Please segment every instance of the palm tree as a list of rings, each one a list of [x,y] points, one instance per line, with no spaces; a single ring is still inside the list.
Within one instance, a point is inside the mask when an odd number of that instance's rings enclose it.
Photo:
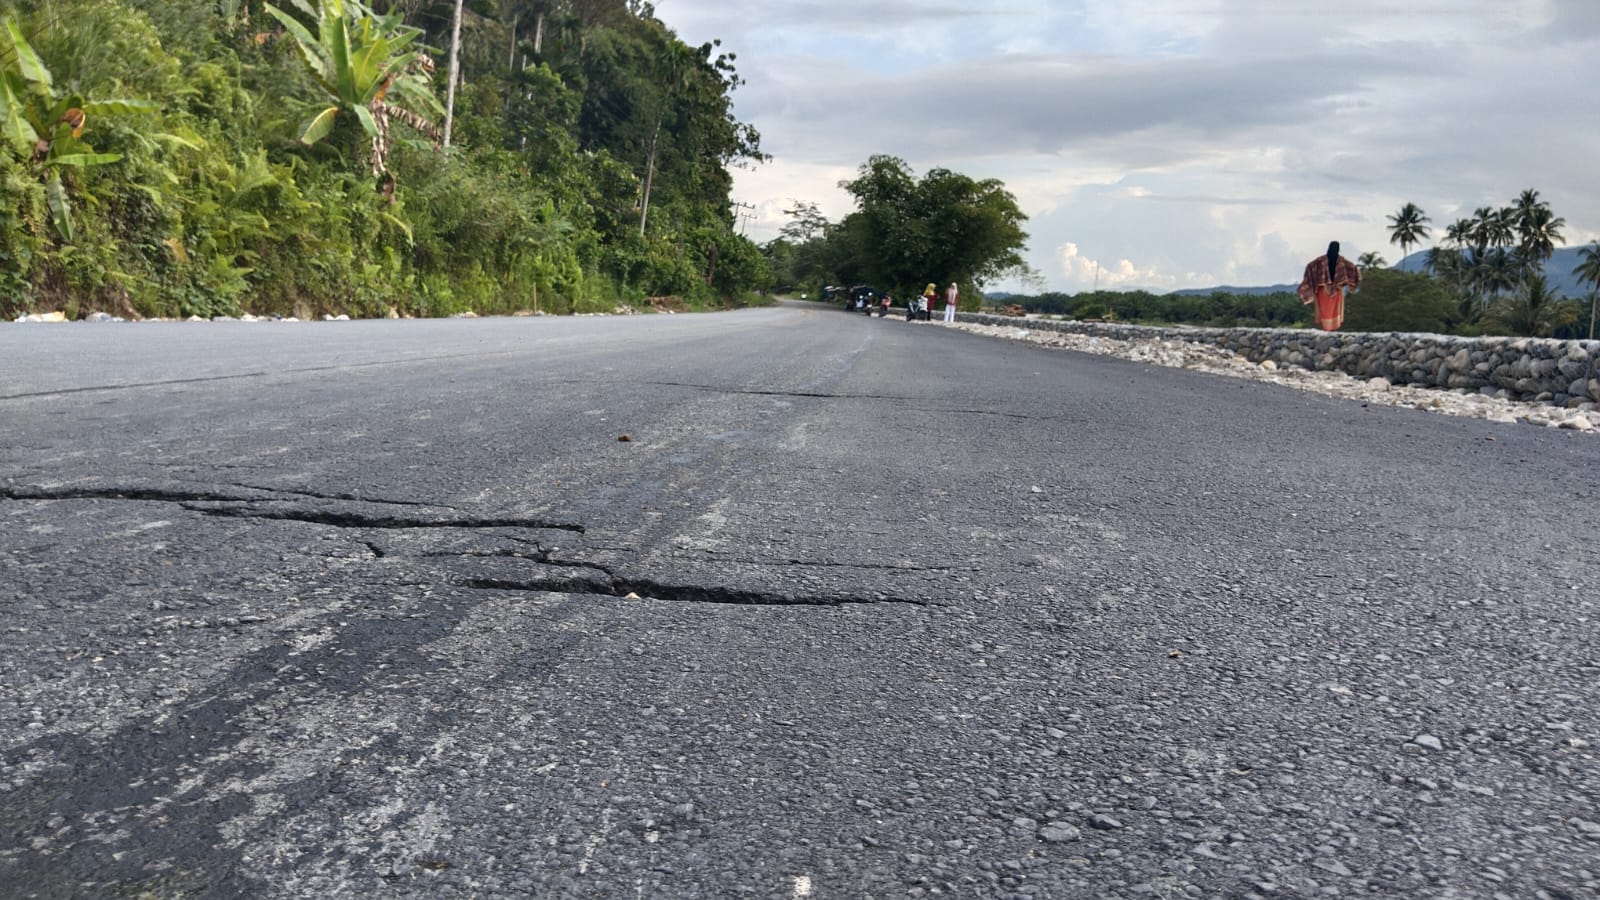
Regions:
[[[1363,268],[1375,268],[1387,266],[1387,262],[1382,255],[1375,251],[1369,251],[1361,254],[1358,258],[1358,265]]]
[[[1495,248],[1477,258],[1474,267],[1474,279],[1482,290],[1488,294],[1489,301],[1494,301],[1502,294],[1515,288],[1524,281],[1524,270],[1516,255],[1503,248]]]
[[[1600,298],[1600,240],[1580,250],[1580,264],[1571,271],[1581,282],[1589,284],[1591,289],[1587,297],[1591,305],[1589,339],[1593,340],[1595,336],[1595,315],[1597,298]]]
[[[1395,215],[1387,217],[1390,223],[1391,243],[1396,243],[1401,246],[1403,257],[1409,254],[1409,247],[1418,244],[1429,236],[1428,224],[1430,220],[1416,204],[1407,201]]]
[[[1471,243],[1474,230],[1474,220],[1469,218],[1460,218],[1446,228],[1445,239],[1456,247],[1461,248],[1467,247]]]
[[[1548,204],[1540,199],[1539,192],[1534,189],[1525,189],[1519,196],[1511,208],[1514,214],[1514,222],[1520,227],[1525,220],[1537,210],[1542,209],[1548,211]]]
[[[1481,254],[1491,248],[1503,247],[1511,242],[1512,230],[1505,210],[1497,210],[1490,207],[1480,207],[1473,213],[1470,237],[1473,248]]]
[[[1596,288],[1600,288],[1600,241],[1597,241],[1579,251],[1580,264],[1572,270],[1572,274],[1576,276],[1580,282],[1587,283]]]
[[[1539,205],[1520,215],[1517,224],[1519,248],[1527,259],[1531,268],[1541,268],[1554,252],[1556,244],[1565,242],[1560,230],[1566,225],[1563,218],[1555,216],[1547,206]]]
[[[1578,314],[1575,302],[1565,301],[1549,287],[1543,275],[1533,275],[1527,279],[1516,293],[1495,303],[1485,320],[1486,326],[1510,335],[1537,337],[1551,335],[1558,329],[1576,321]]]

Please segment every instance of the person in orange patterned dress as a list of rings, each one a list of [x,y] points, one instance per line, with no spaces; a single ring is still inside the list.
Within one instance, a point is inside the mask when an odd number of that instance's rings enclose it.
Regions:
[[[1339,254],[1340,244],[1335,241],[1330,243],[1326,256],[1313,259],[1306,267],[1298,293],[1304,304],[1315,304],[1315,319],[1317,327],[1326,331],[1336,331],[1341,327],[1344,315],[1345,291],[1357,288],[1362,277],[1356,265]]]

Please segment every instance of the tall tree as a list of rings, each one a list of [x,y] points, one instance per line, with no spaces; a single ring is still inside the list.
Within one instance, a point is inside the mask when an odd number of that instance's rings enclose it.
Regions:
[[[1556,245],[1564,242],[1562,230],[1566,223],[1564,219],[1554,215],[1547,205],[1539,204],[1524,212],[1519,210],[1516,227],[1518,232],[1518,248],[1531,271],[1541,270],[1544,264],[1554,252]]]
[[[1377,268],[1387,266],[1387,262],[1381,254],[1375,251],[1369,251],[1361,254],[1358,258],[1358,265],[1363,268]]]
[[[447,70],[447,83],[444,126],[442,136],[442,145],[449,148],[451,141],[457,84],[459,79],[460,61],[461,28],[464,0],[455,0],[452,19],[449,58]]]
[[[803,244],[823,236],[829,228],[829,223],[816,202],[794,201],[791,206],[787,207],[782,212],[791,219],[779,230],[782,237],[794,244]]]
[[[1595,330],[1597,303],[1600,303],[1600,240],[1580,250],[1580,262],[1571,273],[1579,278],[1579,282],[1591,285],[1586,298],[1590,303],[1591,310],[1589,332],[1589,339],[1595,339]]]
[[[1579,264],[1571,271],[1582,283],[1586,283],[1595,288],[1600,288],[1600,241],[1596,241],[1579,251]]]
[[[1416,204],[1407,201],[1396,214],[1388,217],[1391,234],[1391,243],[1396,243],[1400,245],[1403,257],[1409,254],[1409,247],[1416,245],[1429,236],[1428,224],[1430,220]]]
[[[856,251],[866,262],[870,278],[880,282],[879,287],[903,292],[933,281],[941,285],[952,282],[979,287],[1003,275],[1027,273],[1028,268],[1020,252],[1028,237],[1022,226],[1027,218],[1003,183],[995,179],[978,180],[946,169],[932,169],[919,180],[904,160],[877,154],[860,167],[857,178],[841,182],[841,186],[856,198],[858,210],[841,225],[858,243]],[[963,293],[963,302],[975,306],[979,299],[976,292]]]
[[[1513,230],[1506,210],[1486,206],[1477,208],[1472,217],[1471,239],[1473,248],[1481,255],[1490,249],[1508,246],[1512,242]]]

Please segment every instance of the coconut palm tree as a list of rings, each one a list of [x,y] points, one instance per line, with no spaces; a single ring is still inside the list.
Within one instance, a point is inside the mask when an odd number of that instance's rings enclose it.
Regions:
[[[1558,329],[1576,322],[1579,313],[1575,303],[1564,300],[1550,289],[1543,275],[1533,275],[1527,279],[1515,293],[1495,303],[1485,318],[1485,327],[1505,334],[1532,337],[1549,336]]]
[[[1579,251],[1579,265],[1572,270],[1572,274],[1576,276],[1580,282],[1587,283],[1595,288],[1600,288],[1600,241],[1597,241]]]
[[[1481,254],[1492,248],[1504,247],[1512,242],[1513,231],[1507,215],[1507,210],[1499,210],[1489,207],[1481,207],[1474,211],[1472,219],[1471,240],[1473,248]]]
[[[1474,228],[1474,220],[1466,217],[1457,220],[1446,228],[1445,235],[1445,240],[1458,248],[1463,248],[1471,245]]]
[[[1534,189],[1523,190],[1510,208],[1514,211],[1514,221],[1519,224],[1536,210],[1541,209],[1549,210],[1548,204],[1541,199],[1538,191]]]
[[[1592,286],[1586,298],[1590,302],[1591,308],[1589,339],[1593,340],[1595,336],[1595,317],[1597,300],[1600,300],[1600,240],[1580,250],[1580,262],[1571,272],[1582,282]]]
[[[1492,303],[1504,293],[1515,288],[1524,281],[1525,271],[1517,255],[1502,247],[1493,249],[1477,258],[1473,267],[1473,276],[1476,283],[1488,296],[1488,302]]]
[[[1566,224],[1563,218],[1554,216],[1548,206],[1538,205],[1524,212],[1519,212],[1516,226],[1518,234],[1518,247],[1532,269],[1540,269],[1554,252],[1556,244],[1565,243],[1561,230]]]
[[[1390,223],[1391,241],[1400,245],[1403,257],[1409,254],[1409,247],[1418,244],[1429,236],[1428,224],[1430,220],[1415,203],[1406,202],[1395,215],[1387,217]]]
[[[1357,262],[1361,268],[1373,268],[1386,267],[1388,264],[1386,259],[1382,255],[1375,251],[1369,251],[1359,255]]]

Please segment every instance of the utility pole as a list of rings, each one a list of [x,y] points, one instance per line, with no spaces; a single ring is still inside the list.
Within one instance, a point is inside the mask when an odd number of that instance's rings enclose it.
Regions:
[[[753,204],[749,204],[741,202],[736,202],[732,205],[739,210],[735,215],[740,223],[740,234],[744,235],[747,222],[755,217],[754,211],[756,208]]]

